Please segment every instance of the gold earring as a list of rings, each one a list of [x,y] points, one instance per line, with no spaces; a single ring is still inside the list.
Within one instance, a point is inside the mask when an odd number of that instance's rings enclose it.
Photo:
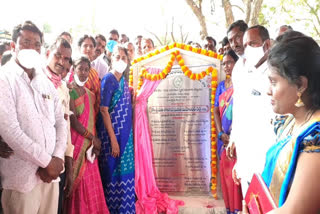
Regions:
[[[299,108],[299,107],[303,107],[304,105],[303,101],[301,99],[301,94],[302,96],[301,92],[298,92],[297,94],[298,98],[297,103],[296,101],[295,106]]]

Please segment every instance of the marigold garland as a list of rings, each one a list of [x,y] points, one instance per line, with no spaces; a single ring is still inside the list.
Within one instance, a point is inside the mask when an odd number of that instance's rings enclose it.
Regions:
[[[217,70],[213,68],[212,72],[211,89],[212,87],[211,96],[211,191],[213,195],[214,198],[217,199],[217,151],[217,145],[216,138],[217,138],[213,111],[214,113],[214,105],[216,90],[218,83]]]
[[[193,73],[185,64],[183,59],[178,50],[171,53],[170,59],[166,66],[160,73],[156,74],[150,74],[144,67],[140,70],[137,90],[139,91],[143,83],[144,79],[155,81],[164,79],[170,73],[175,60],[176,60],[180,66],[183,73],[189,78],[193,80],[201,80],[206,76],[211,74],[212,78],[211,83],[211,139],[211,192],[213,195],[213,197],[217,199],[217,144],[216,137],[217,137],[214,120],[214,105],[216,90],[218,83],[217,70],[210,66],[206,70],[199,73]],[[216,53],[212,51],[208,51],[204,49],[200,49],[192,47],[193,46],[178,43],[174,43],[169,45],[150,53],[146,55],[133,60],[131,65],[133,65],[143,60],[159,54],[163,52],[167,51],[176,47],[185,50],[193,52],[222,60],[223,56]],[[130,87],[133,87],[133,67],[130,68],[129,83]]]
[[[135,59],[131,62],[131,65],[133,65],[143,60],[147,59],[151,57],[159,54],[174,48],[177,48],[182,49],[188,51],[192,51],[192,52],[207,56],[212,57],[217,59],[222,60],[223,56],[224,55],[220,55],[210,50],[209,51],[205,50],[207,49],[195,48],[190,45],[186,45],[181,43],[174,43],[168,46],[167,44],[166,46],[149,53],[146,55],[144,55]]]

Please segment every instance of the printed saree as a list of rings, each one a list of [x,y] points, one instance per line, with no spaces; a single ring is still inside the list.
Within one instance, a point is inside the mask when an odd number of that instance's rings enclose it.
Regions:
[[[220,174],[223,197],[225,203],[226,209],[228,214],[234,214],[242,209],[242,194],[241,187],[235,184],[232,178],[232,170],[235,164],[236,159],[231,159],[233,160],[228,159],[226,155],[226,151],[223,146],[223,142],[220,140],[218,140],[218,154],[220,158],[220,165],[219,170]],[[221,121],[222,131],[227,134],[230,135],[231,130],[232,126],[232,107],[233,101],[232,97],[233,93],[233,87],[227,88],[226,90],[224,86],[218,95],[219,103],[219,110]],[[224,85],[224,81],[220,83]]]
[[[278,142],[269,149],[267,153],[265,167],[262,176],[272,195],[278,207],[282,206],[286,200],[291,184],[293,180],[297,163],[298,157],[301,152],[320,152],[320,117],[309,122],[302,127],[300,133],[292,136],[288,135],[281,138],[278,138]],[[283,129],[279,128],[277,132],[282,134]],[[286,120],[282,122],[285,124]],[[293,119],[289,117],[288,119]]]
[[[101,106],[108,107],[112,125],[114,131],[120,148],[120,156],[115,158],[111,154],[112,150],[109,136],[104,124],[103,121],[102,115],[100,114],[97,121],[98,135],[102,143],[102,148],[99,160],[100,171],[104,189],[106,200],[110,213],[135,213],[135,199],[134,176],[134,152],[133,143],[132,120],[132,114],[131,95],[127,84],[123,76],[119,83],[112,73],[108,73],[102,80],[101,85]]]
[[[86,159],[86,151],[91,145],[90,141],[71,128],[71,135],[72,143],[74,146],[74,152],[73,157],[74,161],[73,166],[73,181],[72,194],[67,200],[67,212],[71,214],[81,213],[84,214],[98,214],[109,213],[105,200],[97,159],[95,159],[93,164]],[[86,92],[83,96],[79,96],[74,88],[70,93],[70,98],[74,100],[76,111],[75,113],[79,122],[90,132],[94,135],[96,133],[94,116],[95,117],[93,104],[94,102],[94,95],[89,90],[85,88]]]

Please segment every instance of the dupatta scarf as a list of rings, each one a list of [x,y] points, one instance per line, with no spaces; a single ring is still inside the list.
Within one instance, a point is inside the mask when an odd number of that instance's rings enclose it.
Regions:
[[[70,94],[71,99],[74,99],[76,111],[76,115],[78,120],[88,131],[94,135],[96,134],[95,128],[94,111],[93,105],[95,97],[88,89],[84,88],[86,92],[83,96],[79,96],[74,89]],[[86,153],[87,149],[91,146],[91,142],[86,138],[81,135],[72,128],[71,129],[71,134],[72,144],[75,145],[74,154],[74,162],[73,171],[74,169],[73,178],[74,184],[72,190],[76,189],[80,182],[85,170],[86,166]]]
[[[292,182],[294,177],[296,167],[299,154],[304,150],[304,143],[309,141],[313,136],[317,136],[320,131],[320,118],[313,120],[304,125],[302,130],[299,134],[285,137],[280,140],[268,150],[266,158],[266,162],[264,170],[262,176],[272,195],[277,205],[280,207],[284,204]]]

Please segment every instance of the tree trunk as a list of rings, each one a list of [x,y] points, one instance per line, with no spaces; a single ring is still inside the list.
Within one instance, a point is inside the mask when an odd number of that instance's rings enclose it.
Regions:
[[[200,33],[201,39],[203,39],[208,35],[207,28],[206,24],[205,17],[202,13],[202,7],[201,9],[202,0],[199,0],[199,5],[198,7],[194,0],[185,0],[188,5],[189,5],[193,12],[196,16],[197,17],[201,27],[201,31]]]
[[[225,12],[226,24],[227,27],[231,25],[234,21],[234,17],[231,4],[230,5],[230,0],[222,0],[222,5],[224,9]]]
[[[264,0],[255,0],[254,3],[252,13],[251,12],[250,26],[258,25],[259,23],[259,14],[260,14],[263,1]]]
[[[246,7],[245,11],[246,15],[245,22],[249,25],[250,18],[251,14],[251,8],[252,8],[251,4],[253,0],[243,0],[243,1],[245,5],[245,9]]]

